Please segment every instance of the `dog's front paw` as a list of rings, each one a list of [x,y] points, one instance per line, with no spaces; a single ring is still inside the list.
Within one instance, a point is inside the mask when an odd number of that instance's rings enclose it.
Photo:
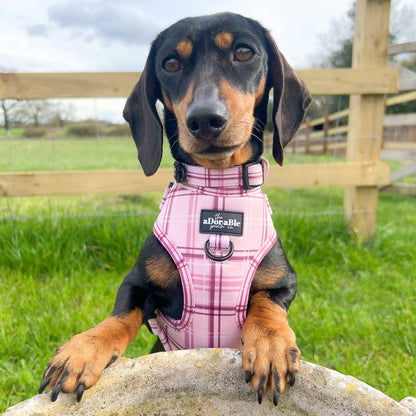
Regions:
[[[264,395],[270,390],[272,391],[274,405],[278,404],[279,396],[284,390],[288,384],[292,386],[295,382],[296,376],[299,370],[301,354],[296,344],[296,336],[287,321],[285,310],[271,301],[266,293],[258,293],[252,298],[248,315],[242,330],[242,341],[243,345],[242,362],[246,375],[246,382],[250,381],[257,394],[258,402],[261,403]]]
[[[116,344],[112,343],[108,333],[104,328],[96,327],[73,337],[73,338],[57,350],[53,358],[48,362],[46,371],[43,376],[43,381],[39,389],[39,393],[43,392],[48,385],[52,388],[51,398],[52,402],[56,400],[60,392],[77,392],[77,401],[80,401],[85,390],[96,384],[104,369],[116,360],[123,351],[119,351]]]
[[[52,389],[51,400],[55,401],[61,391],[66,392],[77,392],[77,401],[80,401],[85,390],[96,384],[104,369],[118,358],[119,354],[117,351],[105,347],[105,340],[90,332],[90,330],[75,336],[69,341],[56,351],[54,356],[47,365],[47,368],[44,374],[44,379],[39,389],[40,394],[49,385]]]

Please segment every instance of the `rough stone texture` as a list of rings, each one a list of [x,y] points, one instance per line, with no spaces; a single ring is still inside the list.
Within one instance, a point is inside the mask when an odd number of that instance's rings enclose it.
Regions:
[[[407,397],[400,401],[400,403],[401,405],[409,409],[415,414],[416,414],[416,398],[412,397]]]
[[[269,397],[263,400],[263,405],[257,405],[256,396],[251,386],[244,383],[244,373],[241,367],[241,352],[234,350],[212,350],[203,349],[153,354],[132,360],[123,359],[106,370],[96,386],[85,392],[81,403],[76,403],[75,394],[60,394],[55,404],[50,402],[50,391],[36,396],[7,410],[3,416],[57,416],[84,415],[88,416],[169,415],[195,416],[200,415],[253,415],[296,416],[302,415],[329,416],[415,416],[414,412],[376,390],[352,377],[306,362],[301,362],[301,370],[295,386],[287,389],[281,396],[278,408],[274,407]]]

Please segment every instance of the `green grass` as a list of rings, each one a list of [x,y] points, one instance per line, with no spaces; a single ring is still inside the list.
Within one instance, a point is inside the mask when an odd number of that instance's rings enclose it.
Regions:
[[[138,167],[137,159],[133,156],[137,153],[134,143],[132,139],[106,139],[95,138],[93,139],[30,139],[0,140],[0,171],[29,171],[52,170],[85,170],[113,168],[128,169],[133,169]]]
[[[25,128],[12,128],[10,131],[11,136],[14,137],[21,137],[25,130]],[[4,128],[0,128],[0,139],[4,139],[6,136],[6,131]]]
[[[324,215],[324,211],[342,211],[342,191],[335,189],[315,189],[296,191],[269,190],[268,194],[275,214],[275,223],[288,256],[298,273],[300,291],[288,314],[305,359],[353,375],[396,399],[414,394],[416,375],[416,334],[414,320],[416,309],[414,225],[416,220],[416,205],[411,198],[380,195],[377,238],[370,244],[353,244],[346,233],[341,215]],[[122,279],[132,266],[156,215],[160,194],[151,194],[138,198],[114,196],[94,197],[17,199],[8,201],[8,211],[3,207],[3,215],[11,210],[29,218],[5,219],[0,222],[0,320],[2,324],[0,332],[0,410],[35,394],[45,366],[55,349],[75,334],[96,324],[110,314],[117,289]],[[125,354],[131,358],[148,352],[154,338],[143,330]],[[125,212],[124,216],[112,216],[116,212]],[[86,216],[76,217],[76,211]]]
[[[0,172],[35,171],[53,170],[57,171],[76,170],[110,169],[137,169],[139,165],[136,157],[137,151],[132,138],[88,138],[74,139],[58,138],[56,139],[30,139],[0,140]],[[298,163],[313,163],[329,161],[334,161],[333,156],[329,154],[320,156],[305,155],[299,156],[289,154],[286,158],[287,162]],[[161,167],[172,167],[172,161],[169,148],[165,144]]]
[[[342,189],[333,188],[290,191],[267,190],[274,213],[274,221],[288,257],[298,273],[299,291],[288,315],[305,359],[357,377],[397,400],[415,394],[416,386],[416,286],[414,225],[416,221],[416,204],[413,198],[380,194],[376,237],[372,243],[352,243],[345,230],[342,212]],[[122,197],[118,195],[0,199],[0,411],[37,393],[45,366],[55,349],[75,334],[97,324],[111,313],[116,292],[124,276],[132,267],[157,214],[161,193]],[[100,155],[95,162],[107,168],[136,166],[134,143],[108,139],[99,142],[115,153],[117,146],[129,147],[115,157]],[[31,151],[28,143],[18,140],[22,147],[13,148],[13,154],[24,153],[17,170],[28,170],[35,164],[41,170],[48,169],[49,158]],[[67,144],[67,155],[60,158],[62,165],[68,157],[68,166],[84,169],[83,163],[91,163],[80,147],[89,143],[81,140]],[[136,340],[129,347],[125,355],[132,357],[147,353],[155,338],[142,329]],[[9,171],[0,148],[0,168]],[[106,156],[106,165],[100,160]],[[38,158],[43,158],[44,168]]]

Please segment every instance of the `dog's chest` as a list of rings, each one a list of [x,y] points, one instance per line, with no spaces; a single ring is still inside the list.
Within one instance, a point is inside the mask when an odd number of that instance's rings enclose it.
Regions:
[[[184,298],[184,313],[180,320],[174,321],[167,317],[158,316],[158,331],[161,340],[169,338],[167,349],[207,347],[235,347],[235,342],[239,342],[240,331],[245,319],[250,287],[257,267],[277,239],[267,198],[262,192],[260,187],[248,190],[238,187],[227,186],[205,187],[176,183],[166,192],[161,205],[161,212],[154,225],[154,234],[168,251],[180,272]]]

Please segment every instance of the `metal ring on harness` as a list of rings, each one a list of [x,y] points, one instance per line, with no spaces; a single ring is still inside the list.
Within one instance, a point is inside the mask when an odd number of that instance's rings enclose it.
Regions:
[[[209,252],[209,240],[207,240],[205,244],[205,252],[208,257],[212,260],[215,261],[224,261],[228,259],[233,255],[234,249],[233,243],[230,240],[230,247],[228,252],[226,255],[219,257],[217,257],[213,255]]]

